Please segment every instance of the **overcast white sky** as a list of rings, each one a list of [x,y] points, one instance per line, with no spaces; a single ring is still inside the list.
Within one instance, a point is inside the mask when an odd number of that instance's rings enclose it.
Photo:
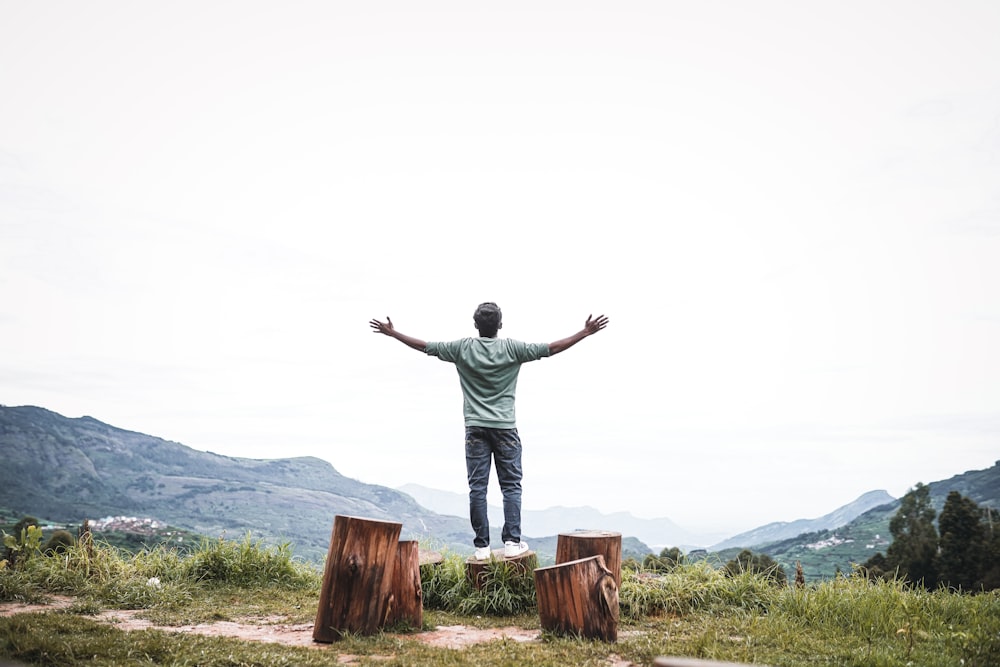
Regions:
[[[37,405],[228,455],[261,458],[314,455],[361,481],[391,486],[412,482],[459,493],[466,491],[460,394],[454,368],[369,331],[368,319],[389,315],[400,330],[432,341],[473,335],[471,312],[484,299],[500,302],[507,336],[545,343],[577,331],[589,313],[609,315],[609,329],[559,356],[523,368],[517,419],[525,446],[525,507],[582,506],[672,519],[690,530],[738,532],[770,521],[817,517],[875,488],[900,497],[910,486],[993,465],[1000,450],[1000,2],[626,2],[18,2],[0,2],[0,404]]]

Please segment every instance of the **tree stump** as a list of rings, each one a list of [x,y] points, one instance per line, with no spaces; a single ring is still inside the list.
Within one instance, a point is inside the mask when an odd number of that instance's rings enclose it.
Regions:
[[[385,625],[389,626],[402,623],[416,629],[422,628],[422,591],[419,546],[417,541],[400,541],[397,545],[397,559],[392,578],[392,604],[387,614]]]
[[[598,555],[603,556],[605,565],[611,572],[615,579],[616,586],[620,589],[621,585],[621,544],[622,540],[621,533],[617,532],[594,530],[582,530],[569,533],[560,533],[557,538],[556,564],[566,563],[572,561]]]
[[[497,561],[509,564],[517,575],[528,577],[537,565],[537,557],[535,552],[530,550],[514,557],[505,557],[503,549],[492,550],[492,558],[483,560],[477,560],[473,557],[469,557],[466,562],[466,570],[467,580],[472,583],[476,590],[481,590],[486,580],[490,567]]]
[[[339,515],[335,517],[313,633],[314,641],[328,643],[340,639],[345,632],[368,635],[376,633],[383,627],[386,615],[392,604],[392,578],[397,558],[398,540],[403,524]]]
[[[662,656],[655,659],[653,663],[654,667],[755,667],[754,665],[749,665],[745,663],[738,663],[678,657]],[[756,667],[767,667],[764,665],[757,665]]]
[[[605,565],[603,556],[598,555],[534,570],[536,593],[542,629],[562,634],[569,634],[611,642],[616,641],[619,618],[619,605],[618,588],[613,575]]]
[[[444,562],[444,558],[442,554],[438,552],[424,551],[419,551],[419,564],[421,567],[426,565],[435,566],[442,564]]]

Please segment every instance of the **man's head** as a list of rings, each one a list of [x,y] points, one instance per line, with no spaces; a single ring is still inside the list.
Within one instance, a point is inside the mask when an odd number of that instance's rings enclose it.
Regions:
[[[502,328],[502,314],[500,309],[495,302],[484,302],[478,306],[474,314],[474,323],[479,332],[481,337],[496,337],[499,329]]]

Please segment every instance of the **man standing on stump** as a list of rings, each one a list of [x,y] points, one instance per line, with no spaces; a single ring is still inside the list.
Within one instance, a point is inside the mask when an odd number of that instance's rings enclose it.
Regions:
[[[466,457],[470,495],[470,518],[474,533],[475,559],[484,560],[491,556],[487,501],[487,492],[491,463],[495,461],[499,483],[503,495],[504,523],[502,531],[505,557],[515,557],[527,551],[529,546],[521,539],[521,510],[522,448],[515,422],[515,390],[521,364],[559,353],[605,328],[609,319],[603,315],[587,318],[584,328],[572,335],[549,344],[524,342],[496,337],[502,325],[502,312],[495,302],[486,302],[479,305],[474,314],[474,323],[480,337],[461,339],[449,342],[426,342],[397,331],[388,317],[384,323],[375,319],[369,321],[373,331],[396,339],[412,348],[456,365],[464,398],[464,416],[466,431]]]

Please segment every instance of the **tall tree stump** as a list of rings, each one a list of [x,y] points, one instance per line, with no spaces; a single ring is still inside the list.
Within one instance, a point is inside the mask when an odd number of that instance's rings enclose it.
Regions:
[[[392,604],[387,614],[385,625],[389,626],[399,623],[404,623],[413,628],[418,629],[422,628],[422,614],[423,606],[419,546],[417,541],[400,541],[397,545],[397,558],[391,584]]]
[[[466,572],[467,580],[473,584],[477,591],[482,589],[487,577],[490,568],[495,567],[497,562],[503,562],[512,568],[514,573],[519,576],[530,576],[532,571],[537,567],[537,556],[535,552],[530,550],[513,557],[505,557],[503,549],[492,550],[492,555],[491,559],[477,560],[473,557],[469,557],[466,562]]]
[[[557,538],[556,564],[564,563],[597,555],[603,556],[605,565],[611,572],[619,589],[621,585],[621,569],[622,539],[621,533],[617,532],[594,530],[582,530],[569,533],[560,533]]]
[[[398,553],[398,540],[403,524],[339,515],[335,517],[312,639],[319,642],[332,642],[341,638],[345,632],[368,635],[378,632],[383,626],[392,602],[392,579]]]
[[[569,634],[611,642],[616,641],[619,618],[619,604],[618,587],[614,577],[605,565],[602,555],[589,557],[539,569],[534,571],[537,600],[542,629],[562,634]]]

